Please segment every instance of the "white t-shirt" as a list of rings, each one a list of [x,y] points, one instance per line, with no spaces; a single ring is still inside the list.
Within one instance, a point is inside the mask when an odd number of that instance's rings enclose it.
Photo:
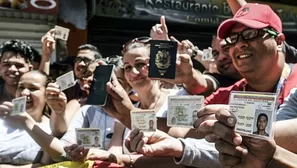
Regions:
[[[169,94],[168,94],[164,103],[156,114],[156,117],[161,118],[167,118],[168,104],[168,96],[173,96],[177,95],[175,96],[182,95],[190,95],[186,90],[182,88],[183,89],[176,90],[178,89],[167,89],[169,90]],[[139,102],[135,104],[135,107],[139,107],[140,103],[141,102]]]
[[[11,123],[7,122],[7,120],[0,119],[0,163],[5,164],[12,164],[21,165],[34,163],[39,161],[42,155],[41,147],[38,145],[24,129],[18,128],[15,123]],[[49,134],[51,134],[51,130],[50,127],[49,122],[44,122],[46,123],[39,124],[40,128],[44,131]]]
[[[72,145],[77,143],[76,137],[76,133],[75,129],[78,128],[100,128],[101,132],[101,135],[104,149],[107,150],[109,146],[114,130],[114,125],[115,119],[111,117],[101,108],[97,106],[87,105],[85,105],[80,108],[80,112],[76,114],[74,118],[72,120],[67,131],[61,139],[60,139],[62,143],[66,146]]]

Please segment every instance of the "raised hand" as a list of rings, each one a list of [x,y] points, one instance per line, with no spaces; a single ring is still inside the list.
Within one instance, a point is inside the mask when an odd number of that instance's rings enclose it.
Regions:
[[[64,112],[66,108],[67,101],[67,97],[66,97],[65,93],[64,93],[60,90],[58,85],[55,83],[49,83],[46,88],[46,93],[45,98],[46,102],[53,112],[60,114]]]
[[[45,57],[49,58],[52,53],[55,49],[56,45],[56,41],[54,37],[55,35],[55,29],[53,29],[49,30],[41,39],[42,45],[42,56]]]
[[[168,36],[168,31],[164,16],[161,16],[160,20],[160,24],[155,24],[157,25],[153,26],[150,32],[150,37],[154,40],[165,40],[169,41],[170,40]]]

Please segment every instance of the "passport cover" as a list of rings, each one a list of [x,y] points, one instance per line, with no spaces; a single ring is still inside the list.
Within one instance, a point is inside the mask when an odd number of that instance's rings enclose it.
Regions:
[[[173,79],[175,78],[176,64],[177,46],[177,42],[172,41],[168,41],[152,40],[151,43],[150,51],[149,72],[149,77],[152,78],[160,78]]]

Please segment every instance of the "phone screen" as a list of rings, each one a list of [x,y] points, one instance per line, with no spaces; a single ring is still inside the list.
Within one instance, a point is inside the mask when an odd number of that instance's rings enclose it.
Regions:
[[[106,85],[111,79],[111,75],[114,68],[114,65],[99,65],[101,66],[97,66],[94,72],[94,77],[91,85],[90,92],[90,93],[87,100],[87,104],[93,105],[104,106],[106,103],[107,98],[108,94],[106,91]]]

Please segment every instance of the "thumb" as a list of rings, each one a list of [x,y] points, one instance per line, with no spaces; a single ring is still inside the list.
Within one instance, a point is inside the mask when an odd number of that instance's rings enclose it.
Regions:
[[[186,63],[190,62],[191,59],[189,55],[187,54],[180,54],[179,56],[181,64],[182,63]]]
[[[236,118],[233,113],[232,113],[228,110],[225,108],[220,108],[218,113],[216,113],[216,116],[217,120],[226,125],[230,127],[234,127],[237,121]]]

